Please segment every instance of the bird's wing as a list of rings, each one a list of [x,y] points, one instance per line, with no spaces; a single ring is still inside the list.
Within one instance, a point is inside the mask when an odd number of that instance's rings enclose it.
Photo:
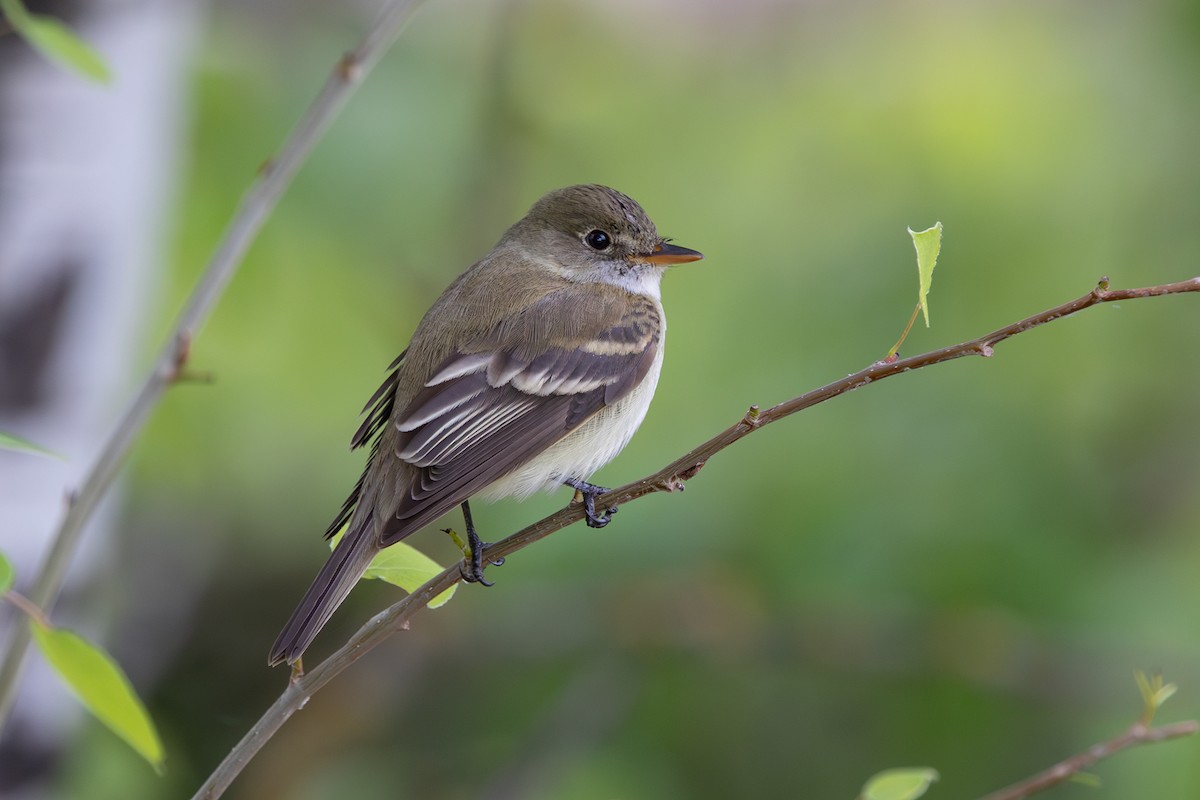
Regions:
[[[363,407],[364,420],[351,439],[351,450],[356,449],[373,440],[369,458],[361,476],[324,534],[326,539],[331,538],[347,524],[362,496],[368,473],[372,464],[378,456],[380,441],[378,435],[393,412],[395,394],[399,376],[399,366],[407,353],[406,349],[390,364],[388,376]]]
[[[644,297],[590,311],[564,301],[571,298],[551,295],[527,309],[515,323],[491,332],[444,361],[406,407],[392,418],[396,433],[392,455],[415,468],[416,477],[400,488],[394,516],[382,533],[380,544],[386,546],[415,531],[546,449],[607,405],[613,405],[640,384],[651,368],[661,342],[662,322],[657,303]],[[536,328],[544,326],[546,314],[570,314],[577,329],[573,347],[559,342],[536,345]]]

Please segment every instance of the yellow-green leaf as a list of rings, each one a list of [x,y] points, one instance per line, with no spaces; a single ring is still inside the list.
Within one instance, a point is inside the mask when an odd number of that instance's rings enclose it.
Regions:
[[[13,585],[15,578],[15,571],[11,563],[3,553],[0,553],[0,593],[7,592]]]
[[[391,545],[377,554],[362,577],[379,579],[397,586],[411,593],[433,577],[441,573],[444,568],[432,559],[404,542]],[[448,602],[453,596],[457,588],[456,584],[430,601],[429,608],[437,608]],[[331,539],[331,547],[336,546],[344,532],[344,528]]]
[[[62,455],[20,437],[0,431],[0,449],[5,449],[51,456],[62,459]]]
[[[1156,688],[1151,685],[1151,680],[1143,670],[1134,670],[1135,681],[1142,696],[1143,701],[1146,707],[1153,707],[1153,698]]]
[[[105,61],[93,48],[78,37],[60,21],[52,17],[30,13],[19,0],[0,0],[0,9],[15,32],[48,59],[99,83],[110,83],[111,73]]]
[[[1156,693],[1154,699],[1156,707],[1161,707],[1169,698],[1175,694],[1178,688],[1176,684],[1168,683],[1160,687]]]
[[[939,221],[926,230],[915,232],[909,227],[908,231],[916,248],[919,277],[919,294],[918,303],[923,312],[925,324],[929,327],[928,295],[931,287],[932,276],[940,250],[942,230],[942,225]]]
[[[865,784],[859,800],[914,800],[924,795],[930,784],[940,778],[937,771],[931,768],[900,768],[883,771],[875,775]]]
[[[93,715],[119,736],[161,773],[164,761],[163,747],[150,717],[121,668],[109,655],[69,630],[47,627],[31,620],[33,637],[41,653]]]
[[[1160,673],[1156,673],[1151,676],[1140,670],[1135,670],[1134,676],[1144,703],[1143,723],[1149,725],[1152,721],[1158,709],[1176,692],[1178,687],[1172,683],[1165,683]]]

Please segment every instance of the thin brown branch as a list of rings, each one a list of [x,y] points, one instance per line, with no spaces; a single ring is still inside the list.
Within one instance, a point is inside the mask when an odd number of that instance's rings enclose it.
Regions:
[[[0,596],[7,600],[31,619],[39,624],[43,627],[50,628],[51,624],[49,620],[40,608],[39,608],[27,598],[14,591],[10,590],[1,594]]]
[[[972,355],[991,357],[995,345],[1013,336],[1102,303],[1200,291],[1200,276],[1185,281],[1136,289],[1110,290],[1106,277],[1089,294],[991,332],[973,340],[890,363],[879,362],[839,380],[765,410],[752,405],[741,420],[653,474],[618,488],[596,500],[603,507],[625,504],[654,492],[680,492],[712,456],[760,428],[804,409],[891,376]],[[373,617],[342,647],[310,671],[290,681],[286,689],[218,767],[194,798],[218,798],[270,737],[323,686],[381,642],[408,626],[411,617],[460,579],[459,565],[453,565],[395,604]],[[583,504],[574,503],[491,545],[485,554],[491,559],[510,555],[583,518]]]
[[[184,371],[193,338],[215,306],[260,229],[308,155],[366,73],[397,38],[421,0],[389,0],[362,41],[336,64],[326,83],[277,154],[258,175],[235,212],[202,277],[186,303],[143,384],[118,421],[69,505],[35,580],[29,599],[49,614],[61,588],[66,569],[77,548],[85,525],[118,473],[130,449],[166,389],[177,380],[189,377]],[[27,626],[14,626],[0,669],[0,728],[10,710],[30,635]]]
[[[981,800],[1021,800],[1057,785],[1088,769],[1098,762],[1133,746],[1158,742],[1195,735],[1200,729],[1200,723],[1193,720],[1155,728],[1150,728],[1138,721],[1123,734],[1111,740],[1096,744],[1086,750],[1018,783],[987,795]]]

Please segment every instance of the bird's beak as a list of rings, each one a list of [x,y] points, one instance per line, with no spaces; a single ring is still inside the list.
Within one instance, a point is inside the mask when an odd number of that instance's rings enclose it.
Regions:
[[[666,266],[697,261],[703,259],[703,254],[694,250],[666,243],[660,243],[651,253],[635,257],[639,260],[653,265]]]

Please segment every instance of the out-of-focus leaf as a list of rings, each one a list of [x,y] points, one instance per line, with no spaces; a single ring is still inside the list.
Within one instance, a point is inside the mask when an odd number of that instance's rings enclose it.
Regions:
[[[19,0],[0,0],[0,8],[14,30],[45,57],[94,81],[107,84],[111,81],[111,73],[105,61],[92,47],[82,40],[60,21],[54,18],[30,13]]]
[[[940,246],[942,231],[942,225],[939,221],[926,230],[915,232],[909,227],[908,232],[912,238],[917,255],[919,278],[919,295],[918,302],[923,312],[925,324],[929,327],[928,293],[931,287],[932,276],[940,250]]]
[[[35,621],[30,621],[34,639],[42,654],[92,714],[119,736],[161,773],[164,765],[163,747],[150,717],[121,668],[109,655],[69,630],[47,627]]]
[[[1156,705],[1160,707],[1164,703],[1177,691],[1178,687],[1176,684],[1168,683],[1159,688],[1159,689],[1155,696]]]
[[[363,578],[376,578],[397,586],[411,593],[445,569],[435,561],[404,542],[400,542],[390,546],[375,556],[364,574]],[[430,601],[429,608],[437,608],[448,602],[453,596],[457,588],[456,584]],[[331,548],[335,546],[344,534],[345,527],[331,539]]]
[[[0,553],[0,593],[6,592],[12,587],[15,577],[15,572],[11,563],[3,553]]]
[[[62,455],[20,437],[0,431],[0,449],[5,449],[51,456],[56,458],[63,459]]]
[[[867,781],[860,796],[860,800],[914,800],[924,795],[930,784],[940,778],[938,772],[931,768],[899,768],[880,772]]]
[[[1142,720],[1144,724],[1149,725],[1160,707],[1177,691],[1177,685],[1164,682],[1161,674],[1156,673],[1151,676],[1140,670],[1135,670],[1134,676],[1143,700],[1144,708]]]

